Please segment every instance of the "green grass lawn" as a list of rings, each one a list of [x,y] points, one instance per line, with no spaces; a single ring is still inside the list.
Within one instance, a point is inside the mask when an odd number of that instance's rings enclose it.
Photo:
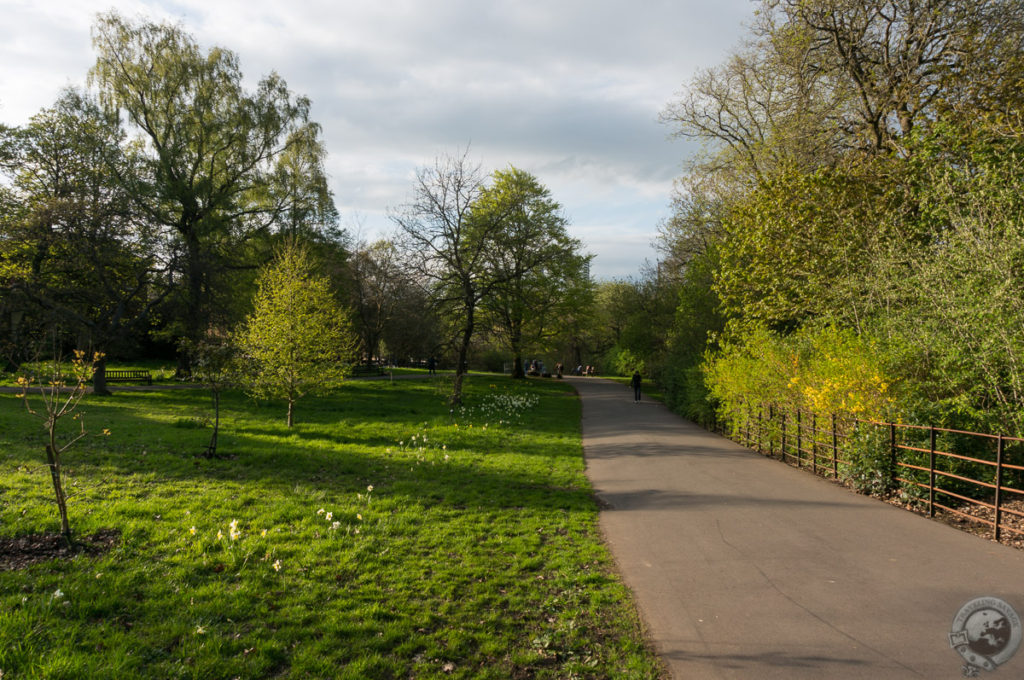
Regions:
[[[126,392],[82,402],[90,435],[65,455],[72,529],[83,535],[114,527],[122,533],[112,552],[0,572],[0,673],[4,680],[41,678],[656,678],[660,668],[644,639],[627,589],[619,582],[596,526],[597,509],[583,471],[578,402],[568,385],[553,380],[514,384],[504,378],[475,376],[467,382],[467,409],[450,416],[442,380],[348,382],[332,396],[299,401],[293,430],[285,428],[283,404],[257,404],[238,393],[226,395],[219,451],[230,458],[209,460],[195,456],[207,445],[208,393],[197,390]],[[0,393],[0,538],[58,529],[58,520],[43,456],[43,430],[14,395]]]

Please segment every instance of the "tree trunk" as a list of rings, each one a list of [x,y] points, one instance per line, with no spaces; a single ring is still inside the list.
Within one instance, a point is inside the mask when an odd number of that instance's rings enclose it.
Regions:
[[[293,415],[294,399],[290,398],[288,399],[287,420],[287,427],[290,428],[293,426]]]
[[[187,260],[186,264],[187,290],[185,303],[184,336],[195,346],[206,330],[203,311],[203,289],[204,277],[200,244],[194,233],[195,225],[190,228],[179,230],[185,235],[187,246]],[[177,378],[184,379],[191,377],[191,358],[188,352],[179,347],[177,366]]]
[[[61,477],[61,468],[58,450],[54,445],[56,420],[50,427],[50,438],[51,442],[46,448],[48,465],[50,470],[52,483],[54,488],[56,500],[61,520],[61,533],[70,547],[72,540],[67,510],[66,499],[63,489]]]
[[[523,369],[522,348],[522,335],[521,328],[514,324],[510,336],[510,343],[514,357],[514,364],[512,374],[513,379],[523,379],[526,377]]]
[[[93,363],[93,374],[92,378],[93,392],[95,395],[110,396],[111,393],[107,386],[106,375],[106,357],[102,354],[100,358]]]
[[[462,338],[458,349],[455,376],[453,383],[453,389],[450,401],[451,406],[462,405],[462,388],[465,374],[468,368],[468,353],[474,329],[475,319],[474,320],[475,306],[472,302],[467,301],[466,319],[462,334]]]
[[[219,389],[211,389],[213,401],[215,419],[214,426],[210,441],[206,450],[205,454],[208,459],[216,456],[217,442],[219,430]]]

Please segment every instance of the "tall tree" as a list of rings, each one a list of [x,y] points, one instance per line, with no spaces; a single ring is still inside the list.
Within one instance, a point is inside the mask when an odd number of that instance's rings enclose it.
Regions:
[[[473,220],[502,226],[496,233],[494,246],[486,251],[486,260],[493,283],[489,294],[482,301],[482,307],[512,353],[514,362],[513,377],[523,378],[523,350],[551,338],[560,330],[559,319],[570,314],[580,302],[582,293],[589,285],[589,257],[581,253],[582,244],[567,234],[568,221],[559,205],[534,175],[516,168],[493,172],[493,182],[482,191],[473,211]]]
[[[325,167],[326,150],[320,137],[320,125],[310,122],[291,132],[285,149],[278,157],[270,183],[270,196],[279,214],[277,220],[280,232],[290,238],[303,237],[315,240],[340,241],[344,239],[332,193],[329,189]]]
[[[35,317],[75,338],[77,343],[103,353],[122,348],[131,337],[140,333],[168,290],[155,284],[168,263],[162,259],[155,232],[134,207],[129,195],[113,176],[132,172],[132,151],[122,148],[123,132],[116,117],[101,110],[93,100],[79,91],[66,90],[53,107],[37,113],[26,126],[8,134],[16,163],[8,164],[10,210],[0,219],[0,257],[8,271],[0,283],[10,294],[4,297],[12,307],[19,305],[20,318]],[[95,392],[105,393],[105,359],[101,358],[93,375]]]
[[[406,289],[412,285],[399,263],[399,254],[394,244],[388,241],[378,241],[372,244],[358,246],[350,259],[352,304],[363,353],[367,361],[379,355],[380,346],[388,328],[396,317]]]
[[[274,72],[260,80],[254,93],[245,90],[237,56],[216,46],[205,53],[180,26],[147,22],[131,23],[113,12],[99,16],[92,36],[98,59],[90,74],[104,104],[123,113],[144,144],[144,155],[138,172],[118,176],[149,220],[167,230],[174,239],[172,251],[178,253],[183,336],[194,342],[199,340],[208,325],[219,274],[254,263],[238,261],[251,238],[268,230],[281,213],[279,203],[269,200],[274,161],[294,147],[308,142],[308,100],[292,96],[283,80]],[[187,353],[180,353],[181,368],[187,371]]]
[[[417,172],[413,196],[410,202],[390,215],[398,230],[398,244],[409,267],[428,288],[435,305],[451,322],[456,364],[451,403],[461,404],[463,381],[468,368],[468,355],[476,328],[478,305],[489,294],[495,284],[488,266],[489,251],[494,248],[503,222],[499,219],[470,219],[483,187],[484,179],[479,167],[469,163],[466,152],[457,156],[445,156]]]

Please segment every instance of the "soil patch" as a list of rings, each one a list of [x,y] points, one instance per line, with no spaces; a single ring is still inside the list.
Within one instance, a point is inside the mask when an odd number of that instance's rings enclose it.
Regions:
[[[33,534],[9,538],[0,538],[0,571],[7,571],[21,569],[34,564],[56,559],[70,559],[80,555],[96,556],[108,552],[116,545],[120,537],[120,531],[113,529],[103,529],[93,534],[75,536],[70,547],[60,533]]]

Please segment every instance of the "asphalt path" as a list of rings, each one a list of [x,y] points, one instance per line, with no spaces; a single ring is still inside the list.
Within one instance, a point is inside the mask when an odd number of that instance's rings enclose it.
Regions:
[[[961,678],[964,661],[950,646],[949,636],[960,608],[977,597],[997,597],[1024,615],[1024,553],[855,493],[826,480],[758,454],[677,417],[660,404],[646,400],[634,405],[632,391],[619,383],[593,378],[568,378],[583,398],[583,440],[588,475],[602,504],[599,522],[625,582],[632,589],[655,648],[676,680],[700,679]],[[1024,678],[1023,650],[983,677]]]

